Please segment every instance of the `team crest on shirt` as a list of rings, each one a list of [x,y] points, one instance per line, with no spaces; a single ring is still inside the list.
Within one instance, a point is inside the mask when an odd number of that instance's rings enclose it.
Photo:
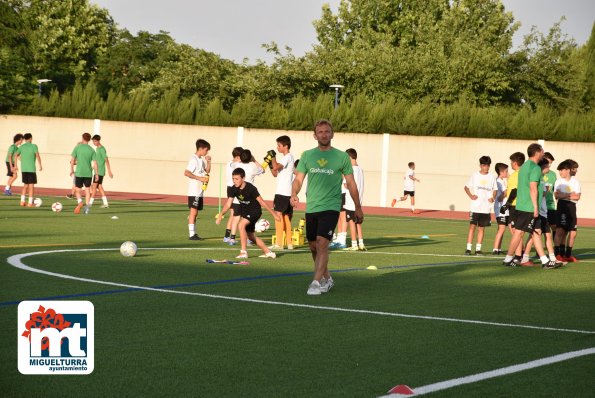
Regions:
[[[317,164],[318,163],[320,167],[324,167],[328,162],[329,161],[324,158],[320,158],[322,159],[317,160]]]
[[[239,195],[238,196],[239,201],[240,200],[244,200],[244,196],[241,194]]]
[[[546,174],[545,176],[544,174],[543,179],[544,182],[548,182],[549,180],[548,176]]]

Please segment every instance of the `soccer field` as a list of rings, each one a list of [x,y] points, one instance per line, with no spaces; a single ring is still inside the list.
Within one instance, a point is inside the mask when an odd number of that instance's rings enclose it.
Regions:
[[[215,206],[200,213],[196,229],[207,241],[187,241],[187,209],[185,205],[134,201],[113,201],[108,209],[93,208],[89,215],[73,215],[73,201],[59,199],[65,206],[63,213],[52,213],[49,205],[58,199],[45,196],[42,208],[20,208],[15,198],[0,198],[2,237],[0,244],[0,339],[5,342],[0,349],[2,396],[15,397],[77,395],[81,396],[304,397],[380,397],[395,385],[407,385],[419,394],[430,393],[434,396],[521,397],[552,396],[593,397],[595,380],[595,228],[580,228],[574,253],[581,261],[555,270],[543,270],[540,266],[512,268],[501,266],[501,256],[463,256],[468,227],[467,221],[404,217],[367,216],[363,227],[368,252],[333,251],[329,262],[336,284],[328,294],[313,297],[305,295],[312,273],[312,257],[306,249],[278,252],[277,260],[258,258],[258,248],[249,249],[250,265],[208,264],[205,259],[233,259],[240,249],[222,243],[224,227],[214,225]],[[87,300],[93,303],[95,315],[95,366],[91,375],[67,376],[21,375],[17,368],[17,342],[23,328],[17,321],[17,306],[22,300]],[[135,258],[122,257],[117,248],[129,239],[140,247]],[[483,251],[490,251],[496,227],[487,228]],[[259,235],[269,244],[272,230]]]

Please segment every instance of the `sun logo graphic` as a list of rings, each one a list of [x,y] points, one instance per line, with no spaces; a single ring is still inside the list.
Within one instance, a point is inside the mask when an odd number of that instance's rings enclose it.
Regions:
[[[326,158],[322,158],[318,160],[317,159],[317,163],[318,163],[320,167],[323,167],[327,165],[328,164],[328,160],[324,159]]]
[[[22,301],[18,307],[18,369],[23,374],[90,374],[94,367],[94,308],[92,303],[88,301]]]

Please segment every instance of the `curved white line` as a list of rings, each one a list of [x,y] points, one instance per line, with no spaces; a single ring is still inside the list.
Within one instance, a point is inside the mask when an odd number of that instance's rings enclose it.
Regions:
[[[121,283],[84,278],[52,272],[31,267],[24,264],[21,260],[28,257],[38,255],[71,252],[110,251],[119,249],[65,249],[18,254],[10,257],[6,260],[10,265],[23,270],[60,278],[92,283],[151,291],[166,293],[196,296],[210,298],[252,303],[284,306],[298,308],[304,308],[371,315],[431,320],[495,326],[561,332],[585,334],[595,334],[595,331],[558,328],[484,321],[470,320],[443,317],[439,317],[416,315],[397,313],[324,306],[293,303],[228,296],[148,287]],[[141,250],[214,250],[211,248],[144,248]]]

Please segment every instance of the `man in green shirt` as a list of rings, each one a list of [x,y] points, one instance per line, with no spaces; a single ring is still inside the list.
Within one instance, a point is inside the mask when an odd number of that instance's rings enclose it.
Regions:
[[[23,135],[19,133],[13,137],[13,144],[8,148],[7,152],[6,161],[8,181],[5,187],[4,195],[8,196],[12,196],[11,188],[12,184],[16,179],[18,175],[15,170],[16,164],[16,153],[18,148],[21,144],[23,140]]]
[[[515,229],[513,233],[507,255],[504,260],[504,265],[509,266],[513,266],[520,265],[518,260],[513,257],[517,248],[522,242],[525,231],[530,233],[537,252],[544,268],[557,268],[563,264],[547,257],[544,252],[541,237],[541,226],[539,218],[539,206],[543,193],[539,184],[542,175],[541,168],[537,165],[544,155],[544,151],[540,144],[535,143],[530,145],[527,150],[528,160],[519,169],[517,193]]]
[[[24,185],[21,196],[20,204],[21,206],[34,207],[33,203],[34,195],[34,187],[37,183],[37,179],[35,162],[38,161],[39,165],[39,171],[43,170],[40,156],[37,145],[32,143],[32,133],[26,133],[23,137],[25,141],[16,151],[16,158],[14,164],[14,170],[17,171],[17,161],[20,157],[21,163],[22,181]],[[25,202],[26,194],[28,191],[29,197],[28,203]]]
[[[344,152],[332,147],[331,142],[334,135],[331,123],[326,120],[320,120],[314,126],[314,137],[318,143],[317,147],[303,153],[296,170],[296,176],[292,186],[291,204],[294,208],[299,202],[298,193],[300,192],[305,176],[308,175],[306,210],[306,235],[314,262],[314,278],[307,291],[307,295],[318,295],[329,291],[335,283],[328,270],[328,247],[338,220],[341,204],[341,188],[343,176],[345,177],[346,185],[355,204],[354,222],[361,223],[364,218],[349,156]]]
[[[91,192],[90,205],[94,205],[93,204],[97,189],[102,196],[102,208],[108,208],[109,206],[106,194],[102,185],[103,179],[106,173],[106,167],[110,178],[113,178],[113,176],[105,147],[101,143],[101,136],[96,134],[92,138],[93,145],[96,147],[96,157],[98,177],[93,183],[91,188]]]
[[[77,203],[74,213],[79,214],[83,204],[81,196],[81,190],[84,186],[85,194],[85,205],[89,205],[90,194],[89,189],[91,185],[94,171],[96,180],[98,179],[98,175],[96,158],[96,154],[92,147],[88,144],[92,136],[88,133],[84,133],[82,136],[82,142],[78,144],[73,150],[71,154],[70,168],[71,168],[70,176],[75,176],[75,180]]]

